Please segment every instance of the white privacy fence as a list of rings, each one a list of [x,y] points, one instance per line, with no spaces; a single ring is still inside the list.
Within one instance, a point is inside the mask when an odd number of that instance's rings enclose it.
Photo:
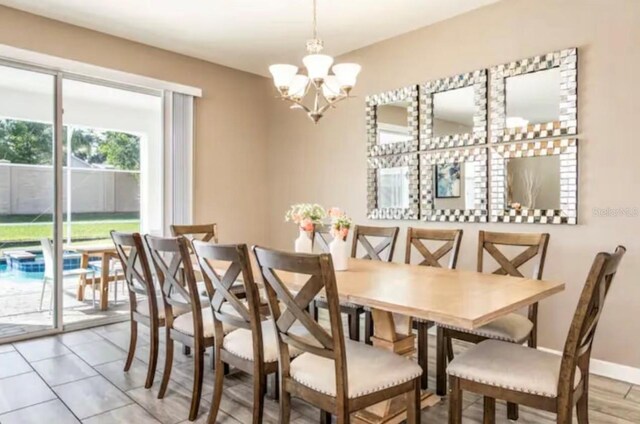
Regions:
[[[140,208],[140,176],[139,171],[124,171],[108,169],[78,168],[71,168],[71,213],[89,213],[138,212]],[[0,215],[10,215],[52,213],[53,205],[53,195],[54,189],[52,166],[25,165],[6,163],[0,163]],[[64,210],[67,211],[68,175],[66,166],[63,170],[64,182]]]

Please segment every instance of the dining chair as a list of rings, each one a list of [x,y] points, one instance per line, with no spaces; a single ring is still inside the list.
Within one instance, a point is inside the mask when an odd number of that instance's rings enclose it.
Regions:
[[[383,401],[402,395],[407,396],[407,421],[412,424],[420,422],[420,391],[419,382],[422,371],[417,363],[390,351],[349,340],[344,339],[335,275],[330,254],[311,255],[281,252],[254,246],[254,252],[262,274],[275,332],[278,336],[280,375],[280,424],[288,424],[290,420],[291,397],[295,396],[337,417],[337,424],[350,424],[352,413]],[[325,293],[329,311],[330,333],[315,321],[306,309],[322,289]],[[293,294],[281,278],[289,278],[296,282],[297,293]],[[308,336],[304,337],[291,330],[297,322],[306,329]],[[290,353],[293,348],[301,350],[302,354],[292,359]]]
[[[437,394],[443,395],[446,390],[446,360],[453,360],[452,338],[472,343],[477,343],[489,339],[501,340],[517,344],[528,343],[529,347],[537,348],[537,326],[538,304],[534,303],[528,309],[527,317],[517,313],[508,314],[474,330],[468,330],[450,326],[437,325],[437,334],[436,365],[437,370],[436,385]],[[542,279],[549,237],[548,233],[503,233],[479,231],[479,236],[477,258],[477,272],[483,272],[484,256],[486,250],[499,266],[491,274],[504,275],[523,278],[524,274],[518,269],[530,261],[533,261],[533,273],[532,278],[538,280]],[[507,408],[508,418],[516,421],[518,417],[518,409],[517,404],[509,403]],[[527,248],[509,260],[504,253],[500,251],[499,247],[512,249]]]
[[[448,260],[443,266],[449,269],[456,269],[460,246],[463,234],[463,230],[458,229],[453,230],[430,229],[409,227],[407,230],[405,255],[405,263],[410,265],[413,251],[416,250],[422,259],[417,265],[443,268],[441,261],[448,255]],[[414,326],[417,330],[418,338],[418,362],[423,370],[421,381],[421,388],[426,390],[428,386],[428,330],[435,324],[431,321],[413,318]],[[430,250],[425,242],[444,243],[434,250]]]
[[[484,424],[495,423],[495,399],[501,399],[516,404],[520,404],[554,413],[558,424],[571,424],[575,405],[578,424],[588,424],[589,375],[591,350],[599,319],[602,313],[605,300],[622,258],[627,250],[619,245],[613,254],[599,252],[594,260],[584,286],[568,332],[562,356],[520,345],[497,340],[484,341],[455,358],[448,367],[450,382],[450,397],[449,424],[461,424],[462,392],[466,390],[484,396]]]
[[[171,375],[173,361],[174,341],[178,341],[193,350],[194,360],[194,376],[189,420],[195,420],[199,409],[203,381],[204,363],[204,355],[207,348],[214,346],[214,326],[212,310],[208,303],[203,307],[195,278],[189,247],[189,243],[185,237],[162,238],[149,235],[144,236],[148,251],[152,259],[162,294],[165,313],[166,345],[165,365],[161,384],[158,395],[159,400],[164,398]],[[232,327],[225,325],[225,331],[230,331]]]
[[[392,262],[397,238],[399,231],[399,227],[385,227],[363,226],[355,225],[353,233],[351,257],[356,258],[359,245],[363,247],[366,253],[361,259]],[[371,337],[373,336],[374,326],[371,311],[363,307],[365,318],[365,343],[371,345]],[[370,238],[374,238],[379,240],[374,247],[371,243]]]
[[[351,340],[360,341],[360,317],[364,312],[364,308],[360,305],[349,302],[340,302],[340,307],[341,313],[346,314],[348,319],[349,337]],[[319,251],[323,253],[329,253],[329,243],[331,240],[331,225],[316,225],[314,228],[313,240]],[[314,319],[318,322],[318,309],[328,309],[326,300],[320,296],[316,301],[311,303],[310,306]]]
[[[193,245],[210,296],[213,312],[215,339],[215,382],[208,422],[212,424],[216,421],[222,398],[224,379],[224,365],[232,366],[254,376],[253,399],[253,424],[259,424],[263,421],[264,399],[266,391],[268,375],[273,375],[277,394],[278,352],[277,340],[272,323],[262,319],[261,310],[262,303],[258,287],[254,280],[251,268],[249,253],[246,244],[232,245],[220,245],[194,240]],[[231,289],[238,279],[244,285],[246,298],[240,300]],[[226,334],[223,328],[224,323],[238,328]]]
[[[185,237],[189,241],[188,245],[190,253],[193,253],[192,241],[197,240],[208,242],[218,243],[218,230],[216,222],[211,224],[170,225],[170,229],[172,236],[176,237],[181,236]],[[186,356],[190,354],[190,348],[187,346],[183,346],[183,352]],[[196,266],[197,272],[196,277],[199,273],[199,268]]]
[[[47,238],[40,239],[42,249],[44,265],[44,271],[42,283],[42,287],[39,307],[39,311],[42,311],[43,304],[46,287],[50,285],[53,289],[53,283],[55,279],[54,264],[53,241]],[[87,277],[86,276],[91,273],[91,283],[95,288],[95,269],[87,268],[77,268],[73,269],[63,270],[63,278],[75,276],[84,277],[79,279],[79,284],[84,284],[86,288]],[[51,311],[53,307],[53,301],[55,294],[52,289],[52,292],[49,304],[49,311]],[[93,306],[95,306],[95,289],[93,295]]]
[[[159,350],[159,336],[160,328],[165,326],[165,309],[161,306],[162,300],[156,289],[142,238],[139,233],[126,233],[111,231],[111,237],[114,243],[123,272],[129,295],[131,331],[128,354],[123,371],[128,372],[134,360],[138,333],[138,323],[147,326],[150,331],[150,347],[148,367],[145,383],[145,388],[150,388],[153,383],[157,365]]]

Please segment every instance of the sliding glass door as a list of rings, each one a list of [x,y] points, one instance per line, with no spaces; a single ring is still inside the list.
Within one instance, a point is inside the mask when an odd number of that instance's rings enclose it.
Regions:
[[[57,326],[55,310],[56,304],[56,250],[54,246],[56,198],[56,126],[56,75],[31,69],[0,65],[0,340],[50,330]]]

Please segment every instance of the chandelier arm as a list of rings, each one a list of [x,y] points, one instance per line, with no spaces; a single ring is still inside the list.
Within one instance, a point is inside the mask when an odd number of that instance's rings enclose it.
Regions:
[[[306,113],[310,113],[311,111],[307,106],[302,103],[302,102],[290,97],[282,97],[282,99],[290,102],[302,108]]]

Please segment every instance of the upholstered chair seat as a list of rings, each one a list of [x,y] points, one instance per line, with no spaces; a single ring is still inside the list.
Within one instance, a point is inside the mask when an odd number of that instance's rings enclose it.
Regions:
[[[347,368],[348,398],[356,398],[371,393],[379,392],[384,389],[397,386],[419,377],[422,373],[422,369],[416,362],[386,350],[349,340],[345,340],[345,348]],[[292,360],[290,366],[290,374],[292,379],[307,387],[330,396],[336,396],[335,364],[333,360],[309,353],[304,353],[298,357]]]
[[[488,340],[482,342],[459,355],[449,364],[447,371],[449,375],[480,383],[515,391],[542,396],[556,398],[558,386],[562,356],[511,343],[494,340]],[[574,381],[574,388],[577,388],[581,380],[581,371],[577,366]]]
[[[251,330],[247,329],[237,329],[225,335],[223,342],[223,348],[233,354],[243,359],[250,361],[254,361],[253,344],[253,336]],[[262,322],[263,359],[265,363],[278,362],[278,342],[273,323],[270,319]],[[293,325],[289,332],[306,339],[311,337],[302,325]],[[293,346],[289,348],[289,353],[292,358],[300,355],[303,352]]]
[[[532,322],[526,317],[517,313],[513,313],[497,319],[489,323],[474,330],[469,330],[451,326],[442,325],[442,327],[458,331],[477,335],[491,339],[505,341],[520,344],[524,343],[528,338],[534,326]]]
[[[149,302],[147,299],[143,299],[137,301],[136,311],[142,315],[146,317],[150,316],[149,306]],[[158,312],[158,319],[165,319],[165,313],[161,298],[159,297],[157,298]]]
[[[176,317],[173,322],[173,328],[182,333],[190,336],[194,336],[193,321],[193,313],[189,312]],[[214,328],[213,313],[210,306],[202,308],[202,317],[204,337],[209,338],[214,337]],[[237,328],[227,323],[223,323],[223,330],[226,335]],[[234,312],[231,306],[228,307],[230,314]]]

